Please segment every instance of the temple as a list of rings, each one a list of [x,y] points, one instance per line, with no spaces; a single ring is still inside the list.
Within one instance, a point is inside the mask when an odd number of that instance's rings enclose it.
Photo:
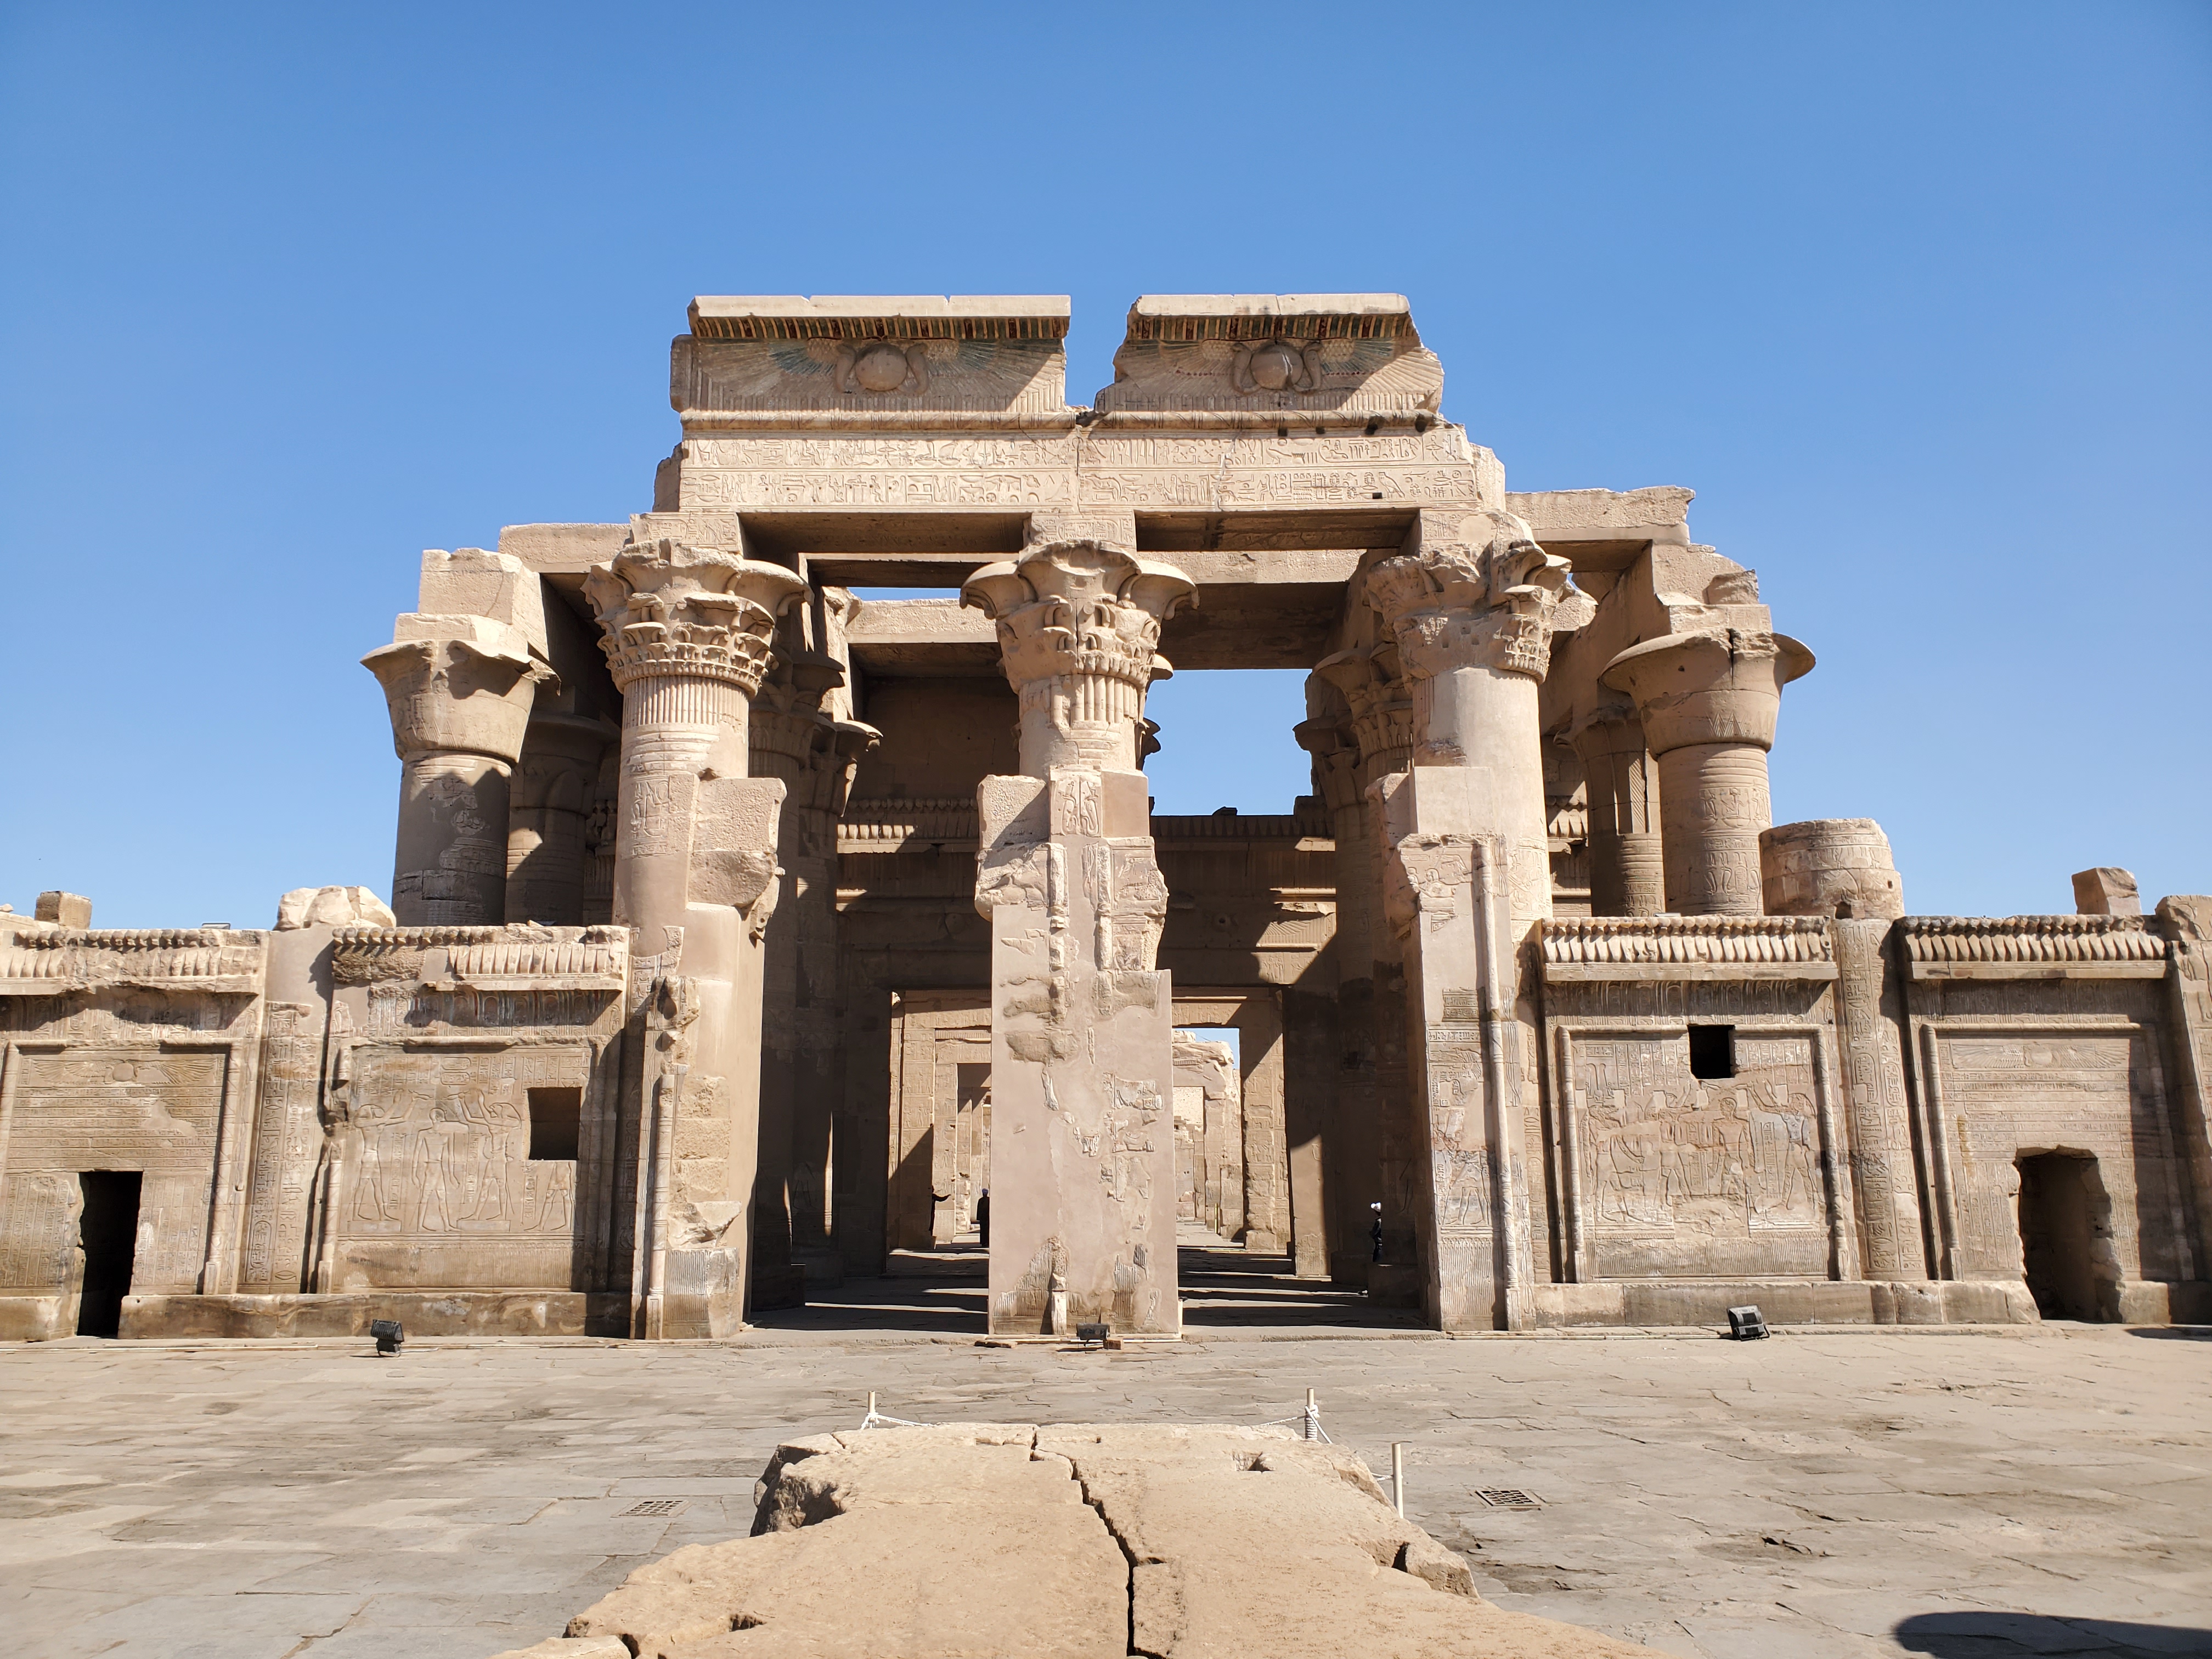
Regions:
[[[363,660],[387,700],[401,780],[390,904],[360,886],[286,894],[272,927],[100,931],[73,894],[0,915],[0,1337],[339,1334],[394,1316],[413,1331],[712,1337],[905,1252],[978,1242],[988,1189],[988,1306],[978,1336],[1174,1338],[1182,1328],[1176,1237],[1199,1231],[1455,1331],[1717,1322],[1747,1302],[1777,1322],[2211,1322],[2212,898],[2141,902],[2124,871],[2083,872],[2069,915],[1912,915],[1883,833],[1865,818],[1772,825],[1767,781],[1787,688],[1815,664],[1762,604],[1755,574],[1691,537],[1686,489],[1514,493],[1497,458],[1442,416],[1443,370],[1396,295],[1143,296],[1095,402],[1066,401],[1062,297],[698,298],[671,356],[680,439],[626,523],[514,525],[494,548],[425,553],[417,607]],[[1143,768],[1160,744],[1233,744],[1246,732],[1159,731],[1146,699],[1172,670],[1302,670],[1312,788],[1271,814],[1155,815]]]

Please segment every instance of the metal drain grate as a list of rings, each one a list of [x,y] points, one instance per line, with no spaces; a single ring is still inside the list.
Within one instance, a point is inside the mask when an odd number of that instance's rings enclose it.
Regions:
[[[1509,1488],[1478,1489],[1477,1495],[1487,1505],[1496,1508],[1516,1510],[1533,1510],[1541,1506],[1541,1500],[1526,1490]]]
[[[667,1498],[642,1500],[620,1514],[623,1516],[644,1516],[665,1517],[680,1514],[687,1506],[684,1500]]]

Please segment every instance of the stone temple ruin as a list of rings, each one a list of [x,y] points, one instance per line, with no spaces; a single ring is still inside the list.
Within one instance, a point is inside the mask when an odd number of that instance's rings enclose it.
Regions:
[[[1176,1227],[1204,1226],[1454,1330],[1719,1321],[1732,1302],[1792,1322],[2212,1321],[2206,1073],[2212,1062],[2212,899],[2167,898],[2146,917],[2124,872],[2080,877],[2078,915],[1913,916],[1880,829],[1863,819],[1771,826],[1766,773],[1784,690],[1814,659],[1774,625],[1752,573],[1690,538],[1686,489],[1512,493],[1497,459],[1441,416],[1442,370],[1397,295],[1146,296],[1092,407],[1064,398],[1064,299],[698,299],[672,356],[681,440],[629,523],[516,525],[495,549],[425,554],[418,606],[365,661],[387,696],[402,777],[391,909],[360,888],[288,895],[273,927],[99,931],[70,894],[0,919],[0,1334],[345,1334],[388,1315],[418,1330],[713,1336],[891,1253],[970,1238],[989,1188],[989,1330],[1018,1338],[1097,1322],[1136,1337],[1179,1331]],[[1153,816],[1142,768],[1157,739],[1145,697],[1168,668],[1306,670],[1313,790],[1277,815]],[[1233,1026],[1234,1063],[1176,1033]]]

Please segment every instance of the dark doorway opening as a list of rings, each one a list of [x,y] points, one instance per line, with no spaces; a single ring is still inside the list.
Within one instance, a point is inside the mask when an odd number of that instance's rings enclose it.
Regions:
[[[143,1175],[135,1171],[87,1171],[78,1176],[82,1200],[79,1234],[83,1262],[76,1334],[110,1338],[118,1335],[122,1301],[130,1292],[135,1255]]]
[[[2017,1164],[2021,1182],[2018,1208],[2025,1279],[2040,1313],[2046,1318],[2094,1322],[2116,1317],[2118,1308],[2106,1309],[2096,1244],[2110,1234],[2109,1203],[2094,1157],[2086,1153],[2056,1151],[2021,1156]]]
[[[533,1161],[574,1160],[578,1158],[582,1089],[572,1087],[532,1087],[527,1091],[530,1126],[529,1160]]]

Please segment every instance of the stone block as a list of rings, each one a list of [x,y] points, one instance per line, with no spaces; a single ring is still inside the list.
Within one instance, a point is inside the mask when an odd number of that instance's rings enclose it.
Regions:
[[[38,896],[34,915],[36,920],[56,924],[65,928],[80,930],[91,928],[92,921],[92,901],[83,896],[57,890],[43,892]]]
[[[1897,919],[1905,914],[1901,885],[1887,839],[1875,820],[1860,818],[1802,821],[1762,830],[1759,837],[1764,907],[1770,915],[1822,915],[1863,919]]]
[[[2074,873],[2072,882],[2077,914],[2136,916],[2143,915],[2137,883],[2131,872],[2114,866],[2100,866]]]

